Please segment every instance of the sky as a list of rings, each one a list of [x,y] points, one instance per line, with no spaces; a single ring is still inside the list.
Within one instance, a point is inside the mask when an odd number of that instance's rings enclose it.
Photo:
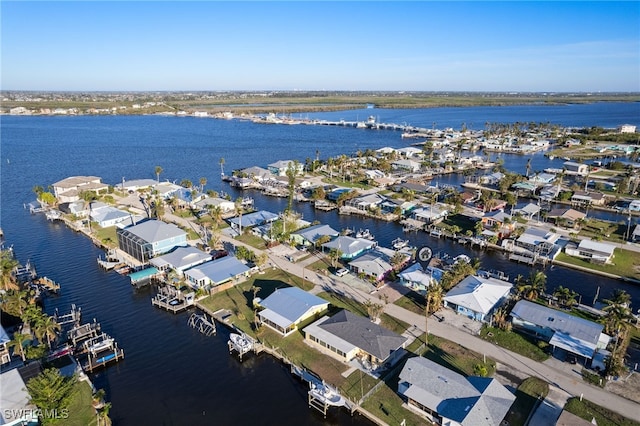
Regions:
[[[402,91],[589,92],[640,92],[640,1],[613,2],[505,1],[420,1],[290,2],[155,1],[97,1],[42,2],[1,0],[0,5],[1,90],[91,91],[304,90]]]

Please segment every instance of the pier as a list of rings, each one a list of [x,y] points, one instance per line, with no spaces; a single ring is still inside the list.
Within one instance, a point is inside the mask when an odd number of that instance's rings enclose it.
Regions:
[[[152,299],[152,305],[166,310],[175,314],[183,311],[194,305],[195,301],[195,292],[184,293],[178,289],[166,286],[160,288],[157,294]]]
[[[216,328],[215,323],[212,318],[211,320],[206,317],[206,314],[201,314],[193,313],[190,317],[188,321],[188,325],[206,336],[210,336],[216,333]]]
[[[105,366],[110,363],[116,362],[124,358],[124,351],[118,347],[117,342],[107,334],[103,333],[102,334],[86,341],[83,344],[83,348],[86,352],[87,356],[81,364],[84,370],[91,372],[96,369]]]
[[[101,330],[100,324],[94,319],[93,323],[88,323],[81,325],[76,326],[67,332],[67,339],[71,342],[74,347],[77,346],[81,342],[85,340],[94,338],[98,336]]]

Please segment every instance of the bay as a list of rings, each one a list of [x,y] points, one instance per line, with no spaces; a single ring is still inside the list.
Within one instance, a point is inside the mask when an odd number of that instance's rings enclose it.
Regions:
[[[13,246],[20,262],[33,261],[39,272],[62,284],[62,295],[46,301],[46,311],[68,311],[72,302],[82,307],[84,320],[98,319],[104,330],[115,337],[126,352],[125,360],[92,376],[97,387],[107,389],[107,397],[113,404],[112,414],[115,425],[160,424],[324,424],[368,424],[365,420],[342,411],[332,411],[327,419],[307,407],[306,389],[286,368],[268,356],[247,359],[241,364],[227,353],[227,331],[220,328],[217,336],[205,338],[187,327],[185,315],[172,315],[152,307],[148,290],[133,291],[126,277],[100,270],[94,260],[102,253],[87,239],[61,225],[47,222],[42,215],[30,215],[23,205],[35,199],[32,189],[35,184],[45,186],[72,175],[95,175],[111,185],[124,179],[155,178],[155,166],[164,168],[160,178],[179,182],[185,178],[197,183],[202,176],[208,180],[206,188],[230,192],[234,198],[241,194],[220,180],[220,158],[224,158],[224,171],[258,165],[263,167],[276,160],[315,158],[317,150],[321,158],[387,146],[402,147],[410,144],[395,131],[300,125],[296,126],[261,125],[246,121],[150,116],[0,117],[1,142],[0,165],[1,188],[0,207],[2,228],[8,244]],[[384,110],[346,111],[316,114],[319,119],[330,114],[347,119],[358,114],[380,114],[380,121],[405,122],[430,128],[432,122],[459,128],[461,123],[507,122],[499,117],[522,122],[537,121],[554,107],[501,107],[489,110],[472,108],[409,110]],[[608,297],[613,289],[621,288],[631,293],[633,306],[640,307],[640,287],[559,267],[547,268],[549,291],[561,284],[580,292],[583,302],[591,301],[599,290],[600,297]],[[502,253],[477,251],[421,234],[409,234],[410,243],[455,255],[463,253],[480,259],[485,268],[504,270],[509,276],[528,275],[532,268],[508,261]],[[309,204],[295,204],[306,220],[316,219],[337,228],[369,228],[383,246],[403,233],[398,224],[315,211]],[[617,116],[609,117],[613,104],[593,104],[588,125],[608,127],[637,122],[637,103],[616,105]],[[251,192],[257,208],[281,212],[287,201]],[[585,119],[584,109],[571,107],[572,113],[564,113],[562,125],[577,126]],[[524,173],[528,156],[506,156],[508,168]],[[558,162],[535,153],[531,158],[534,170],[557,166]],[[458,175],[440,178],[441,183],[459,184]],[[485,113],[491,113],[497,120],[488,120]]]

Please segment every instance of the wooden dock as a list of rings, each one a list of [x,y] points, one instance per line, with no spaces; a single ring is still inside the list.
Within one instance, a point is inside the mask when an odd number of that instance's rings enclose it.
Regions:
[[[176,314],[194,306],[195,302],[195,292],[186,293],[186,294],[179,290],[168,286],[160,288],[158,293],[151,299],[152,305]]]
[[[97,337],[100,333],[101,328],[99,322],[98,324],[94,318],[94,323],[88,323],[81,325],[77,326],[73,328],[67,332],[67,339],[71,342],[74,347],[83,341]]]

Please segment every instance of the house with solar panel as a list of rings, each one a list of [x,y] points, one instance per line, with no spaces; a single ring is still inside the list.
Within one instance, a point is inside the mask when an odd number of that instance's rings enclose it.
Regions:
[[[515,400],[515,395],[495,379],[491,378],[474,376],[465,377],[460,374],[424,357],[413,357],[407,361],[399,376],[398,392],[411,409],[422,415],[435,424],[457,426],[500,426]]]
[[[258,302],[259,306],[263,308],[258,314],[259,322],[265,325],[282,335],[286,336],[297,330],[299,325],[322,315],[328,310],[329,302],[297,287],[286,287],[277,289],[265,299]]]
[[[187,246],[187,233],[175,225],[156,220],[148,220],[116,231],[118,243],[118,247],[126,253],[143,263],[147,263],[151,258],[168,252],[179,246]]]
[[[305,339],[321,351],[341,361],[373,373],[377,369],[386,365],[392,365],[401,358],[404,353],[403,349],[407,343],[408,339],[371,321],[370,319],[356,315],[347,310],[342,310],[330,317],[325,316],[304,328]]]
[[[188,284],[192,287],[196,289],[202,288],[207,290],[230,282],[233,283],[240,282],[249,276],[250,268],[234,256],[225,256],[190,268],[184,271],[184,275]]]
[[[522,331],[548,343],[554,348],[559,348],[576,355],[587,361],[592,360],[598,352],[604,352],[611,338],[603,333],[604,325],[574,316],[567,313],[525,300],[521,300],[516,303],[510,314],[511,319],[514,329]]]

